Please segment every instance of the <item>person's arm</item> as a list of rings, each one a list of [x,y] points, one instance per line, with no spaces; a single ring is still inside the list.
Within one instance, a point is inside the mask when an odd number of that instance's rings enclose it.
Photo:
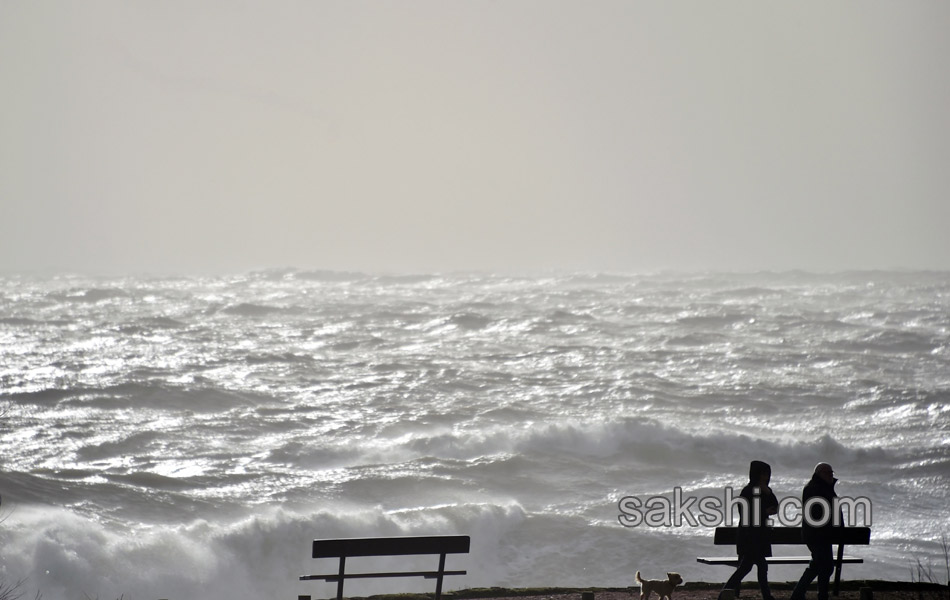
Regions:
[[[770,488],[764,489],[763,502],[764,509],[767,516],[772,516],[778,513],[779,504],[777,498]]]

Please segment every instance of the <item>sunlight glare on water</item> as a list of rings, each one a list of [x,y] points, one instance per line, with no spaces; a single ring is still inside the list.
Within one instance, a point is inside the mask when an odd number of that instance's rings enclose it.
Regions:
[[[6,407],[0,437],[6,451],[0,481],[4,510],[13,510],[0,533],[6,568],[41,578],[83,571],[76,556],[103,551],[102,564],[127,560],[84,540],[121,538],[128,531],[163,532],[139,541],[152,562],[135,566],[144,586],[149,573],[180,568],[174,557],[192,551],[225,558],[196,558],[195,590],[235,569],[288,596],[298,592],[291,576],[277,578],[261,556],[297,565],[313,536],[470,532],[478,542],[480,567],[459,585],[629,584],[614,560],[592,550],[580,558],[588,581],[566,578],[564,539],[595,548],[618,548],[643,568],[687,567],[696,579],[722,576],[695,565],[695,556],[707,552],[708,530],[628,530],[617,523],[617,500],[627,495],[669,495],[675,486],[699,495],[741,483],[753,457],[773,464],[773,486],[784,495],[796,494],[816,462],[829,459],[844,476],[838,492],[871,497],[877,507],[875,528],[899,543],[871,546],[865,554],[868,570],[900,576],[906,548],[919,550],[949,524],[944,511],[950,466],[950,374],[946,338],[950,325],[950,280],[942,274],[805,274],[504,277],[472,274],[407,278],[280,271],[238,277],[110,280],[18,278],[0,288],[0,402]],[[677,539],[666,557],[628,555],[657,537]],[[533,564],[531,575],[496,556],[517,553]],[[63,522],[77,534],[62,538]]]

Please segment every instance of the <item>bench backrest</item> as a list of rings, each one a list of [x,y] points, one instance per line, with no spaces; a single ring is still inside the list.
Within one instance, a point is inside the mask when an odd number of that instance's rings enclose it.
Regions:
[[[468,553],[470,548],[470,536],[453,536],[392,537],[378,538],[356,538],[313,540],[312,558],[406,555]]]
[[[834,527],[829,530],[832,544],[857,545],[870,545],[870,527]],[[770,540],[771,544],[785,545],[803,544],[802,527],[772,527],[770,531]],[[714,545],[735,545],[739,527],[717,527],[714,536]]]

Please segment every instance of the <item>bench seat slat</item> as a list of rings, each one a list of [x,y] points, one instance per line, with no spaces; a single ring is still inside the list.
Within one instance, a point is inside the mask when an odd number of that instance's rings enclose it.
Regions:
[[[768,563],[777,565],[782,564],[808,564],[811,560],[811,556],[775,556],[766,558]],[[737,566],[739,561],[735,555],[731,557],[698,557],[696,562],[713,565],[726,565]],[[864,562],[863,558],[851,556],[844,556],[842,559],[842,564],[859,564]]]
[[[437,571],[419,571],[415,572],[391,572],[369,573],[344,573],[343,579],[405,577],[423,577],[429,579],[438,577],[440,573]],[[329,582],[339,581],[340,577],[338,573],[333,574],[311,575],[301,576],[299,580],[321,580]],[[441,575],[466,575],[467,571],[462,570],[460,571],[443,571]]]

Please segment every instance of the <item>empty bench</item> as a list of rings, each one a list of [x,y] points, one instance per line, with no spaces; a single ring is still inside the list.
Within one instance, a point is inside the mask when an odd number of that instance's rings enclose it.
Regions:
[[[837,596],[839,592],[842,564],[864,563],[862,558],[845,555],[844,550],[845,545],[870,545],[870,527],[836,527],[831,529],[832,543],[838,545],[836,557],[833,594]],[[804,545],[801,527],[769,527],[771,545]],[[717,527],[714,536],[714,545],[735,545],[739,527]],[[805,556],[774,556],[767,558],[768,564],[808,564],[811,559],[810,554]],[[725,556],[723,557],[698,557],[697,561],[705,564],[738,566],[738,556]]]
[[[440,600],[444,577],[452,575],[464,575],[468,572],[464,570],[446,571],[445,566],[447,554],[468,554],[470,546],[470,536],[429,536],[329,539],[313,541],[312,554],[313,559],[328,558],[339,558],[338,572],[330,574],[300,576],[300,580],[322,580],[328,582],[337,582],[337,600],[343,600],[343,587],[345,579],[404,577],[423,577],[429,579],[436,579],[436,600]],[[369,572],[346,573],[346,558],[351,557],[366,557],[399,556],[405,555],[439,555],[438,570],[425,571]]]

